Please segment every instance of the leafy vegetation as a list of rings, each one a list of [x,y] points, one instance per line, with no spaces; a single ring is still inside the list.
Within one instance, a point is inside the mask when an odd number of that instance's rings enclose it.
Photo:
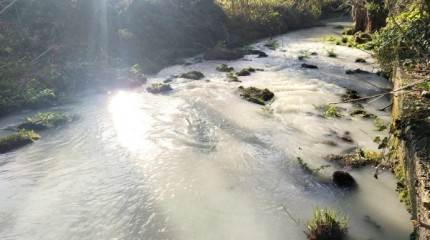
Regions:
[[[326,208],[322,209],[316,207],[313,210],[313,219],[308,221],[307,225],[309,232],[307,233],[308,239],[313,240],[341,240],[346,239],[349,221],[347,216],[343,216],[337,211]]]
[[[329,57],[336,58],[337,57],[337,53],[335,52],[333,48],[329,50],[326,50],[328,58]]]
[[[34,115],[35,116],[25,118],[25,122],[18,125],[16,129],[35,130],[33,131],[43,130],[59,126],[68,122],[70,122],[78,118],[74,115],[69,114],[61,112],[39,112]]]
[[[13,150],[18,148],[32,143],[40,138],[40,136],[33,131],[29,131],[24,129],[19,131],[3,137],[0,137],[0,153],[5,153]]]
[[[340,108],[333,104],[323,104],[321,105],[314,105],[314,107],[318,110],[322,110],[323,112],[323,116],[328,117],[340,118],[344,116],[342,113]]]
[[[302,158],[298,157],[297,156],[297,160],[301,169],[305,172],[311,174],[316,175],[321,171],[326,168],[332,167],[329,165],[322,165],[317,168],[313,169],[308,166],[308,165]]]

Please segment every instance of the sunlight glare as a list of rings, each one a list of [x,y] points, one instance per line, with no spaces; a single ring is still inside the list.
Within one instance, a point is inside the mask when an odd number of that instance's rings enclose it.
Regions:
[[[109,105],[109,110],[111,114],[114,126],[118,134],[118,138],[123,145],[131,150],[136,151],[142,148],[147,140],[147,136],[152,124],[152,119],[145,109],[142,106],[142,97],[135,93],[120,92],[113,96]]]

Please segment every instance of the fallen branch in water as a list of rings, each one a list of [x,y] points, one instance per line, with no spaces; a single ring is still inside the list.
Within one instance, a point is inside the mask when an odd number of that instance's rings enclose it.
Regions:
[[[356,99],[351,99],[343,101],[332,103],[328,103],[331,104],[337,104],[354,102],[358,102],[364,100],[381,97],[385,95],[391,94],[394,93],[410,88],[419,84],[430,80],[430,78],[426,78],[426,79],[421,80],[408,85],[395,90],[378,94],[370,96],[368,96]]]
[[[299,221],[295,220],[292,216],[283,205],[283,208],[285,211],[289,216],[296,224],[300,224]]]

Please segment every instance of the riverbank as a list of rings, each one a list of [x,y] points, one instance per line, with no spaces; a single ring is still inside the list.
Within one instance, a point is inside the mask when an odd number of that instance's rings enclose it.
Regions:
[[[428,85],[428,75],[424,74],[410,73],[406,72],[403,68],[397,67],[393,79],[394,85],[394,89],[399,89],[405,86],[422,82],[393,95],[393,117],[391,126],[394,138],[392,144],[392,154],[394,161],[396,175],[399,181],[397,186],[400,196],[400,198],[412,215],[412,219],[425,223],[430,223],[430,217],[427,212],[430,210],[430,177],[429,173],[430,165],[430,124],[429,120],[430,114],[429,108],[430,104],[427,93]],[[423,227],[417,227],[415,234],[411,239],[428,239],[430,235],[430,229]]]

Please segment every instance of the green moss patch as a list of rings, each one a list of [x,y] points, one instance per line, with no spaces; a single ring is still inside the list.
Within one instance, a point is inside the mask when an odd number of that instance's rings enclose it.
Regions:
[[[263,71],[263,69],[257,69],[250,67],[246,68],[245,68],[238,72],[237,75],[238,76],[248,76],[257,71]]]
[[[22,130],[22,129],[29,130],[33,130],[35,131],[44,130],[62,125],[72,121],[76,120],[77,116],[76,115],[60,112],[46,112],[42,113],[40,112],[35,114],[35,115],[31,117],[27,117],[23,123],[17,125],[15,129]]]
[[[241,86],[238,89],[240,96],[246,100],[257,104],[264,105],[266,101],[270,101],[274,96],[274,93],[267,89],[261,89],[253,87],[243,88],[245,87]]]
[[[20,132],[16,132],[7,136],[3,137],[0,138],[0,153],[5,153],[21,147],[32,143],[40,138],[38,134],[33,131],[23,130],[18,131]]]

